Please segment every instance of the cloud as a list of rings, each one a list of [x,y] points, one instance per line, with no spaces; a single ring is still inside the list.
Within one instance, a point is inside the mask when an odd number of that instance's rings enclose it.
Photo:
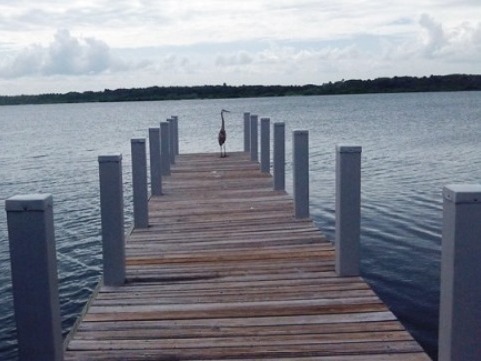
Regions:
[[[24,49],[0,64],[0,77],[5,78],[16,78],[24,76],[39,75],[92,75],[107,72],[115,72],[127,70],[135,68],[135,65],[126,63],[112,56],[110,47],[103,41],[93,38],[77,38],[72,36],[68,30],[58,30],[52,42],[46,46],[35,44]]]
[[[426,31],[425,45],[424,49],[426,56],[430,57],[435,55],[445,46],[447,42],[443,28],[441,24],[437,22],[430,16],[426,14],[422,14],[419,23]]]
[[[345,45],[325,44],[311,44],[308,48],[305,43],[289,42],[275,42],[271,41],[263,47],[255,50],[246,48],[242,50],[226,52],[217,55],[213,64],[213,74],[222,74],[229,79],[229,83],[281,84],[318,83],[323,82],[325,78],[335,80],[338,73],[351,69],[366,56],[362,51],[352,44]]]
[[[464,62],[481,58],[481,23],[474,24],[469,22],[465,22],[449,27],[444,26],[429,15],[423,14],[418,22],[423,29],[424,33],[422,38],[421,53],[425,58],[442,59],[449,62],[458,61]]]
[[[481,22],[475,23],[466,21],[459,23],[443,23],[428,14],[422,14],[418,20],[418,26],[416,32],[408,37],[399,39],[395,38],[384,38],[382,42],[382,58],[386,61],[408,61],[412,62],[423,61],[432,62],[433,66],[440,68],[444,65],[448,65],[446,69],[454,69],[455,72],[479,72],[479,59],[481,59]],[[469,71],[465,66],[470,63]],[[452,67],[457,64],[458,70]]]
[[[216,65],[221,66],[234,66],[251,64],[254,60],[251,54],[250,54],[246,51],[237,51],[239,52],[233,54],[227,55],[218,55],[216,59]]]

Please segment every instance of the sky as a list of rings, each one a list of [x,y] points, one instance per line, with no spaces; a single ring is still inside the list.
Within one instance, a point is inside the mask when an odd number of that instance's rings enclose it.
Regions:
[[[156,86],[213,85],[225,83],[229,85],[285,85],[320,84],[346,79],[373,79],[378,77],[443,75],[456,73],[481,74],[481,0],[203,0],[0,0],[0,95],[35,94]]]

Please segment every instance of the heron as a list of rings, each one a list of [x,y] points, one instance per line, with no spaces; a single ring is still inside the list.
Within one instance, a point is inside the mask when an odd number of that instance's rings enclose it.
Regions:
[[[218,135],[218,140],[220,148],[220,157],[222,158],[227,156],[225,147],[226,135],[224,117],[224,113],[230,113],[230,111],[223,109],[221,111],[221,128]]]

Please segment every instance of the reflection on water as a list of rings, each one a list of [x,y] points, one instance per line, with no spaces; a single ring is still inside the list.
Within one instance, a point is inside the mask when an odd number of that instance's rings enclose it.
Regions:
[[[334,239],[334,148],[337,143],[362,144],[362,273],[381,297],[429,352],[434,355],[436,350],[440,260],[441,188],[446,183],[480,181],[481,171],[477,136],[481,131],[481,111],[477,105],[481,99],[481,92],[466,93],[440,93],[307,97],[97,104],[52,105],[0,107],[0,200],[16,194],[40,192],[53,194],[59,271],[61,308],[64,332],[67,333],[99,279],[101,266],[97,155],[122,152],[123,158],[127,227],[131,222],[130,138],[147,137],[148,129],[174,114],[180,117],[180,152],[219,151],[216,139],[220,123],[220,109],[225,108],[234,112],[226,115],[228,150],[240,150],[243,146],[243,112],[248,111],[286,123],[287,159],[291,159],[291,130],[308,129],[310,133],[311,213],[316,223],[330,239]],[[0,219],[0,360],[16,360],[15,338],[5,212],[1,211]],[[292,182],[289,173],[286,178],[288,190]],[[286,170],[291,173],[289,161]]]

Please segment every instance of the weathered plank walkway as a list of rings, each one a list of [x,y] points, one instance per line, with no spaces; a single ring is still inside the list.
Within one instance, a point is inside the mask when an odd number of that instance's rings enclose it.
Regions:
[[[422,350],[365,282],[359,278],[339,278],[335,275],[333,247],[309,220],[294,220],[292,199],[286,193],[272,191],[272,178],[259,172],[259,165],[249,161],[246,153],[234,153],[221,160],[216,154],[182,155],[178,157],[171,176],[164,179],[164,196],[150,199],[150,229],[134,230],[127,244],[127,285],[117,288],[102,286],[69,343],[65,360],[324,360],[328,361],[429,360]]]

